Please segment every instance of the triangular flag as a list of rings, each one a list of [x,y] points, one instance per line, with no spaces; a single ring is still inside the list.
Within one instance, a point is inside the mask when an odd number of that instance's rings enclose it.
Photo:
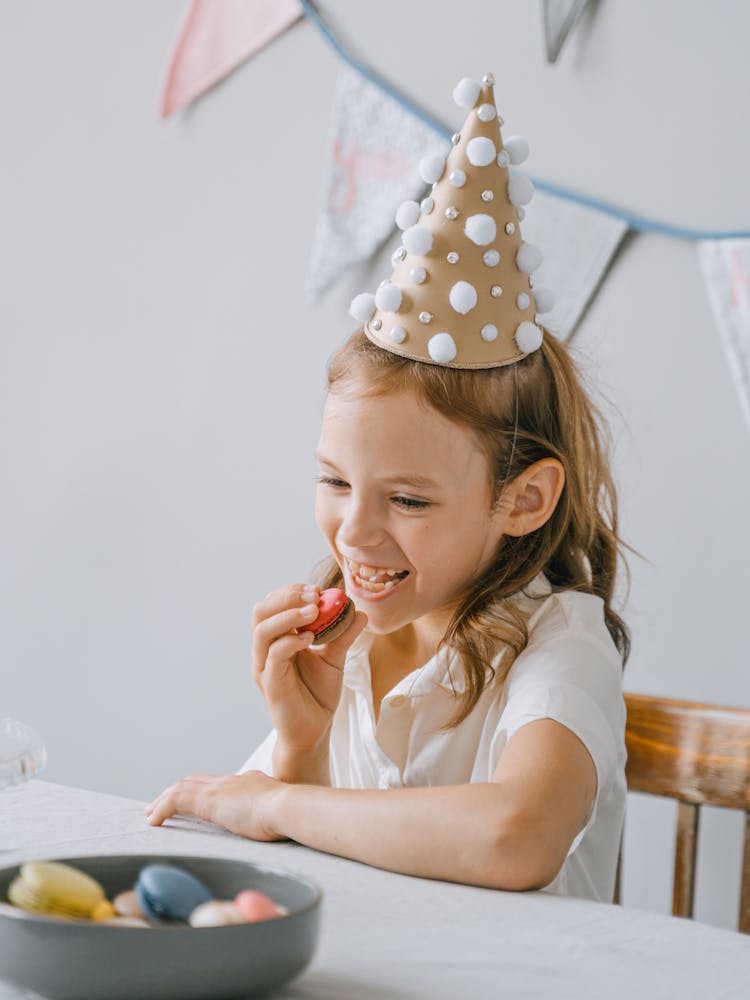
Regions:
[[[547,59],[548,63],[555,63],[569,35],[579,20],[591,0],[542,0],[542,12]]]
[[[225,77],[242,62],[265,45],[303,14],[299,0],[192,0],[179,32],[166,72],[160,100],[160,113],[163,117],[188,104]]]
[[[446,153],[451,146],[448,140],[383,91],[347,67],[342,72],[335,97],[329,160],[320,215],[311,255],[308,283],[309,296],[316,302],[347,266],[369,259],[394,231],[396,209],[402,201],[425,196],[428,187],[418,174],[419,159],[429,153]]]
[[[750,240],[726,239],[722,240],[704,240],[699,243],[699,258],[716,323],[718,327],[745,418],[750,426]]]
[[[524,223],[524,239],[544,250],[543,262],[534,275],[534,285],[548,287],[554,295],[555,306],[543,315],[544,326],[563,340],[571,335],[593,295],[628,228],[626,222],[596,210],[537,190],[533,200],[527,207]]]

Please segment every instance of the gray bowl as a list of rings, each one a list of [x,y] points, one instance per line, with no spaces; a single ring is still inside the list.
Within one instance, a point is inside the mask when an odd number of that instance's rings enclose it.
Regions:
[[[193,928],[188,925],[136,928],[65,920],[29,913],[7,903],[7,891],[20,866],[0,869],[0,979],[55,1000],[203,1000],[256,996],[278,987],[301,973],[311,961],[318,939],[321,892],[317,886],[293,873],[235,860],[171,855],[113,855],[48,859],[68,863],[98,879],[109,898],[133,886],[144,864],[176,864],[200,878],[217,898],[229,899],[245,888],[264,892],[289,911],[287,915],[269,921],[214,928]]]

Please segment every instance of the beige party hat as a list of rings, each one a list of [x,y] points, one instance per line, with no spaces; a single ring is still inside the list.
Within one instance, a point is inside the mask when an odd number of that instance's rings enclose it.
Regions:
[[[546,289],[533,289],[532,273],[542,262],[541,252],[521,239],[520,224],[534,189],[529,178],[508,171],[528,157],[528,143],[518,135],[503,142],[493,91],[494,77],[487,73],[481,83],[464,77],[454,89],[454,100],[469,112],[461,132],[454,135],[449,157],[427,156],[419,162],[420,177],[433,188],[421,202],[407,201],[399,207],[395,219],[402,232],[403,245],[394,253],[392,278],[382,282],[375,294],[363,293],[353,300],[350,313],[361,323],[368,338],[382,348],[411,359],[455,368],[489,368],[513,363],[540,347],[543,336],[536,317],[552,308],[552,297]]]

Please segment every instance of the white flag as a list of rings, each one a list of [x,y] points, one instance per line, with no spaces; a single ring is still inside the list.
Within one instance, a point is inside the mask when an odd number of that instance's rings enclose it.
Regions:
[[[418,172],[419,160],[427,154],[447,154],[450,144],[448,140],[358,73],[345,66],[340,78],[334,105],[330,157],[320,215],[312,249],[308,279],[308,291],[313,301],[317,301],[349,265],[369,259],[395,230],[395,211],[403,200],[424,198],[427,189]]]
[[[545,327],[562,339],[567,339],[572,333],[594,293],[628,228],[625,222],[599,211],[538,190],[527,208],[527,216],[521,224],[522,239],[537,246],[543,254],[543,263],[533,276],[535,287],[546,286],[554,294],[555,304],[553,309],[541,317]]]
[[[704,240],[699,243],[699,258],[715,319],[738,393],[745,418],[750,426],[750,239],[726,239],[722,240]]]

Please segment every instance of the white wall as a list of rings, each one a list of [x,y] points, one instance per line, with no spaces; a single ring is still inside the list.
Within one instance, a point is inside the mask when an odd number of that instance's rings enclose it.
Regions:
[[[299,23],[187,112],[163,124],[155,116],[157,87],[184,3],[0,0],[0,600],[1,712],[34,723],[49,743],[49,779],[146,799],[185,772],[233,770],[268,728],[263,706],[249,678],[250,616],[253,601],[281,583],[303,579],[325,551],[313,521],[313,461],[326,358],[351,329],[346,305],[362,279],[352,274],[318,308],[307,305],[303,291],[326,159],[331,102],[340,62],[310,25]],[[531,173],[664,219],[693,226],[750,227],[746,187],[749,145],[741,114],[748,85],[746,50],[750,9],[739,1],[603,0],[553,68],[544,63],[538,5],[520,0],[335,2],[320,5],[354,52],[449,125],[461,124],[450,93],[459,76],[495,72],[497,97],[508,126],[532,142]],[[701,282],[694,245],[640,235],[628,241],[575,337],[593,377],[612,401],[624,535],[649,561],[634,560],[628,615],[635,649],[625,676],[629,690],[748,706],[750,693],[744,638],[750,490],[750,442]],[[673,807],[634,795],[626,834],[625,903],[669,909]],[[741,828],[737,815],[707,811],[697,916],[726,927],[735,926]]]

